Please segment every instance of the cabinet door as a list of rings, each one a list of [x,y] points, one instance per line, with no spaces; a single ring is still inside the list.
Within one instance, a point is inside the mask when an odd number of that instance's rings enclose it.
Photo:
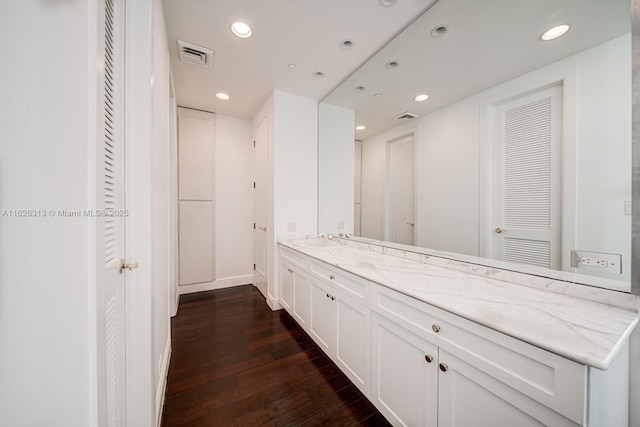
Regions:
[[[280,281],[281,297],[280,302],[283,307],[289,314],[293,314],[292,312],[294,297],[294,271],[288,264],[281,262],[280,265]]]
[[[480,427],[507,426],[515,426],[522,427],[551,425],[556,426],[577,426],[577,424],[510,387],[462,360],[445,351],[440,348],[439,359],[440,366],[439,379],[439,427],[458,426],[476,426]]]
[[[309,281],[307,275],[300,273],[297,269],[293,269],[294,273],[293,274],[294,278],[293,285],[293,316],[298,323],[302,326],[305,331],[309,332],[310,324],[309,326],[311,315],[311,286]]]
[[[438,347],[411,333],[384,317],[374,314],[373,319],[372,345],[373,353],[373,374],[371,399],[374,404],[393,425],[412,426],[436,426],[438,419],[438,368]]]
[[[335,344],[335,362],[349,378],[366,396],[370,395],[371,340],[371,309],[349,298],[341,293],[335,292],[335,301],[333,299]]]
[[[311,306],[310,327],[309,332],[312,337],[325,353],[332,357],[332,351],[334,347],[332,342],[333,334],[333,302],[331,299],[332,294],[330,288],[317,280],[311,278]]]

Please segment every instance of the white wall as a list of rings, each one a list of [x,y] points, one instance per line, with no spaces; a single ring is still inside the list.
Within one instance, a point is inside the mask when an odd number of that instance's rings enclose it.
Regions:
[[[354,183],[353,174],[354,162],[355,116],[354,111],[324,103],[320,103],[319,112],[323,119],[320,124],[318,139],[319,143],[318,157],[319,165],[319,181],[318,196],[319,218],[318,231],[324,233],[354,233]],[[340,222],[343,227],[338,227]]]
[[[151,181],[152,185],[151,200],[152,245],[153,325],[154,332],[153,343],[153,360],[156,416],[160,417],[164,394],[164,386],[168,369],[170,346],[170,321],[169,298],[171,287],[171,267],[174,261],[170,248],[170,236],[175,230],[175,218],[170,216],[173,200],[168,191],[171,187],[170,162],[173,148],[168,126],[170,102],[170,67],[168,46],[162,1],[155,0],[152,7],[153,49],[152,108]]]
[[[90,307],[93,285],[89,243],[89,220],[82,218],[55,218],[51,217],[23,218],[0,216],[0,420],[5,425],[89,426],[95,414],[95,391],[91,382],[91,327],[95,324]],[[0,215],[4,209],[80,209],[89,207],[88,177],[90,160],[88,143],[94,130],[90,128],[89,88],[92,83],[89,79],[89,43],[93,41],[88,23],[89,5],[85,1],[63,2],[20,1],[0,3],[0,52],[5,59],[0,70],[2,101],[0,108]]]
[[[223,115],[216,115],[216,168],[216,184],[215,227],[216,281],[239,281],[243,284],[251,283],[253,256],[253,237],[252,233],[253,213],[253,168],[252,129],[250,121]]]
[[[213,281],[179,286],[179,293],[184,294],[252,283],[253,237],[252,233],[253,215],[253,166],[252,125],[248,120],[215,114],[214,147],[215,151],[213,172],[214,192],[215,196],[213,233],[215,276]],[[198,115],[199,111],[185,109]]]
[[[419,246],[479,256],[479,202],[483,196],[479,187],[480,125],[480,102],[493,94],[501,92],[510,87],[568,69],[577,70],[578,97],[577,102],[577,138],[578,166],[576,174],[576,195],[569,191],[565,196],[577,198],[577,212],[575,224],[577,239],[575,243],[567,242],[568,249],[593,250],[623,254],[624,275],[616,278],[623,280],[629,280],[630,240],[630,216],[624,215],[624,199],[631,199],[630,135],[631,129],[630,36],[624,36],[453,104],[417,119],[419,164]],[[363,141],[362,177],[362,236],[382,239],[384,227],[383,209],[384,197],[384,142],[407,133],[407,125],[403,125]]]
[[[273,229],[275,238],[293,234],[312,234],[317,232],[318,206],[317,177],[318,163],[318,103],[314,100],[276,90],[273,94],[273,198],[274,222]],[[269,269],[268,294],[272,304],[279,299],[278,270],[279,265],[277,245],[275,239],[269,244],[273,245],[273,255],[268,259],[271,264]],[[292,233],[287,231],[288,224],[296,224],[296,231]]]
[[[265,102],[253,121],[254,130],[263,119],[268,120],[268,152],[267,167],[268,173],[267,210],[267,302],[272,309],[279,309],[279,270],[277,238],[282,237],[317,233],[318,205],[317,193],[318,149],[318,106],[317,101],[284,92],[276,89]],[[296,232],[287,232],[289,224],[295,224]]]

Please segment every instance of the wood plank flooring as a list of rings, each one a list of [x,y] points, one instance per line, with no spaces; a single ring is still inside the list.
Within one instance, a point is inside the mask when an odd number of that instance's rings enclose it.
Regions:
[[[269,309],[260,293],[251,285],[181,296],[178,313],[172,320],[172,353],[169,370],[162,426],[354,426],[358,425],[381,426],[390,425],[376,409],[284,310],[274,312]]]

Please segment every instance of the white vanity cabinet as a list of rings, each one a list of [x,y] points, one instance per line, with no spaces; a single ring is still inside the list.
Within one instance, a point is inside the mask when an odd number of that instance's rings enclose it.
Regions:
[[[311,291],[310,282],[306,273],[308,261],[307,257],[294,251],[285,248],[281,248],[280,261],[280,274],[281,304],[292,317],[308,332],[311,315]]]
[[[298,292],[302,293],[308,313],[301,325],[394,426],[577,426],[604,427],[628,425],[628,343],[624,345],[606,370],[599,370],[551,352],[441,309],[391,288],[367,280],[307,255],[282,247],[282,305],[300,322],[295,312]],[[549,328],[533,318],[530,327]],[[296,286],[299,277],[304,277],[304,286]]]
[[[328,265],[311,261],[311,319],[309,333],[316,342],[332,359],[347,376],[365,395],[369,396],[370,386],[371,358],[371,311],[368,304],[369,298],[369,284],[358,278],[352,277]]]

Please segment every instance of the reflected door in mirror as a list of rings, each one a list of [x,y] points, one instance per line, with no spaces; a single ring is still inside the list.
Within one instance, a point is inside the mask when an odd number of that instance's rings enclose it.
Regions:
[[[562,86],[556,85],[509,101],[495,107],[493,120],[495,124],[494,148],[496,156],[494,171],[494,254],[497,259],[531,265],[556,269],[561,265],[561,220]]]
[[[414,178],[414,137],[412,135],[393,141],[389,142],[388,150],[389,178],[389,204],[388,208],[389,214],[388,218],[389,240],[393,242],[410,245],[414,245],[414,209],[415,203]]]

